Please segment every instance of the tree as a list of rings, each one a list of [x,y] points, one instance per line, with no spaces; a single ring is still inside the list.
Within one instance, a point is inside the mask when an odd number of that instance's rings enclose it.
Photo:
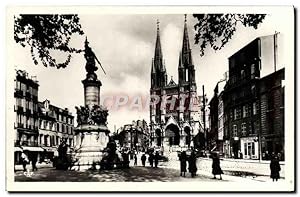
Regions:
[[[32,59],[36,66],[40,61],[45,67],[49,66],[52,67],[61,68],[65,68],[69,64],[71,57],[71,53],[78,53],[82,52],[82,50],[70,47],[69,44],[72,35],[75,34],[83,35],[84,33],[81,28],[78,15],[59,15],[20,15],[14,17],[14,38],[17,43],[24,47],[29,46],[30,48]],[[66,53],[67,55],[66,61],[61,63],[57,63],[56,59],[51,56],[51,51],[56,51],[58,50]]]
[[[252,27],[257,30],[259,24],[264,20],[266,14],[193,14],[193,17],[197,18],[198,22],[194,26],[196,31],[195,38],[195,44],[200,45],[200,55],[203,56],[204,54],[204,50],[209,44],[212,49],[218,50],[222,49],[227,42],[231,39],[235,32],[238,24],[242,24],[246,27]]]

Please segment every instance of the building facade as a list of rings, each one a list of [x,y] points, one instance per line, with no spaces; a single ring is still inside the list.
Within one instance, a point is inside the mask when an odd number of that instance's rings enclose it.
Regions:
[[[271,159],[271,154],[278,154],[280,160],[284,160],[285,156],[284,151],[284,117],[284,86],[283,82],[285,78],[285,69],[283,68],[265,77],[260,80],[260,97],[261,119],[261,143],[262,159],[267,160]]]
[[[72,148],[74,144],[74,116],[66,109],[62,109],[52,105],[48,99],[43,102],[38,102],[38,91],[39,85],[35,77],[29,77],[27,72],[19,70],[16,73],[14,98],[15,96],[16,102],[14,108],[16,116],[16,120],[14,124],[15,132],[14,156],[15,164],[21,164],[21,153],[24,152],[30,161],[31,160],[36,157],[39,162],[45,161],[45,159],[52,159],[61,141],[64,140]]]
[[[181,150],[188,147],[193,146],[193,137],[200,131],[200,106],[197,94],[197,87],[195,77],[195,68],[192,59],[192,55],[189,41],[186,18],[185,20],[184,25],[182,48],[179,56],[178,73],[178,83],[175,83],[172,77],[168,82],[168,77],[163,58],[160,39],[159,24],[157,27],[157,34],[154,58],[152,61],[151,74],[151,82],[150,95],[152,99],[150,106],[150,120],[151,142],[151,147],[160,148],[164,150],[171,151]],[[154,98],[159,102],[154,102]]]
[[[29,159],[34,156],[38,155],[38,153],[43,151],[43,149],[39,147],[38,142],[38,90],[39,86],[38,81],[33,78],[35,77],[29,77],[27,72],[19,70],[16,73],[14,97],[16,101],[15,104],[14,109],[16,116],[16,120],[14,125],[15,133],[15,149],[14,153],[15,163],[20,163],[20,158],[22,150],[27,155]]]
[[[224,145],[224,112],[223,93],[223,89],[225,82],[226,84],[226,79],[225,79],[218,82],[214,90],[214,94],[212,98],[209,103],[209,107],[210,111],[209,116],[210,117],[209,136],[208,141],[209,139],[209,150],[213,151],[217,151],[224,155],[228,154],[227,148],[223,146]]]
[[[119,142],[121,148],[126,148],[132,150],[144,151],[145,150],[149,147],[150,139],[149,129],[146,121],[144,120],[136,120],[138,121],[133,121],[132,124],[127,124],[122,127],[123,128],[118,129],[117,139]]]
[[[284,96],[278,82],[282,80],[282,75],[273,73],[279,65],[278,64],[280,61],[278,53],[280,50],[277,40],[278,36],[276,33],[275,35],[260,37],[254,40],[234,54],[229,59],[229,79],[225,86],[223,94],[224,114],[224,144],[230,147],[230,157],[246,159],[266,159],[265,152],[269,153],[269,151],[276,152],[283,152],[284,148],[281,142],[283,141],[283,112],[284,106],[281,100]],[[262,79],[261,71],[268,70],[273,74]],[[266,111],[267,106],[273,106],[269,109],[274,111],[273,116],[268,110],[268,114]],[[276,93],[269,93],[269,88],[274,88],[277,87]],[[275,126],[271,121],[276,117],[278,121]],[[265,104],[273,101],[277,104]],[[276,138],[275,144],[270,142]],[[269,98],[268,102],[265,97]],[[274,125],[269,127],[266,125]]]
[[[57,149],[61,142],[63,141],[72,148],[74,147],[74,117],[68,109],[63,109],[53,105],[51,105],[49,99],[39,103],[39,138],[38,140],[39,144],[44,150],[40,157],[41,160],[50,159],[54,157],[57,153]]]

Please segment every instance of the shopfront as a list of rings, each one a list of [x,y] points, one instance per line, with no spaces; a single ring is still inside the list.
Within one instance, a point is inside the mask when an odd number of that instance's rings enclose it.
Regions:
[[[258,139],[257,137],[248,137],[246,138],[241,138],[241,151],[243,159],[259,159],[258,146],[259,148]]]

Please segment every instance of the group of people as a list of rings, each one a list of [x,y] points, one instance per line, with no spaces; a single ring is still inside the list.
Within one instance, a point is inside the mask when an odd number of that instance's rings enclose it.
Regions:
[[[189,165],[188,169],[191,174],[191,177],[195,177],[198,169],[197,170],[197,165],[196,163],[197,159],[196,155],[194,151],[191,152],[190,156],[187,156],[186,151],[184,151],[179,155],[180,165],[180,176],[181,176],[185,177],[187,170],[187,162]],[[218,156],[215,152],[212,156],[213,163],[212,164],[212,173],[214,177],[214,179],[216,179],[216,175],[220,175],[220,179],[221,181],[223,172],[220,166],[220,161]]]
[[[151,152],[149,153],[148,160],[151,167],[153,167],[157,168],[158,166],[159,161],[160,157],[159,153],[158,152],[157,150],[155,154],[154,154]],[[146,166],[146,162],[147,158],[145,153],[143,153],[141,157],[141,161],[144,168]],[[135,154],[134,157],[134,166],[138,165],[137,164],[137,154]]]

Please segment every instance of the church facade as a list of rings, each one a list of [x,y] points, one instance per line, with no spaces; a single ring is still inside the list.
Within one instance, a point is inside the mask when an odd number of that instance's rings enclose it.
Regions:
[[[172,151],[185,150],[194,146],[193,137],[200,131],[200,103],[199,98],[197,95],[197,87],[195,77],[195,67],[193,63],[188,33],[186,17],[185,16],[182,48],[179,56],[178,71],[178,80],[177,84],[172,78],[169,81],[163,58],[160,39],[159,22],[157,25],[157,34],[154,58],[152,59],[151,76],[151,83],[150,94],[152,101],[150,104],[150,135],[152,147],[159,148],[164,151]]]

